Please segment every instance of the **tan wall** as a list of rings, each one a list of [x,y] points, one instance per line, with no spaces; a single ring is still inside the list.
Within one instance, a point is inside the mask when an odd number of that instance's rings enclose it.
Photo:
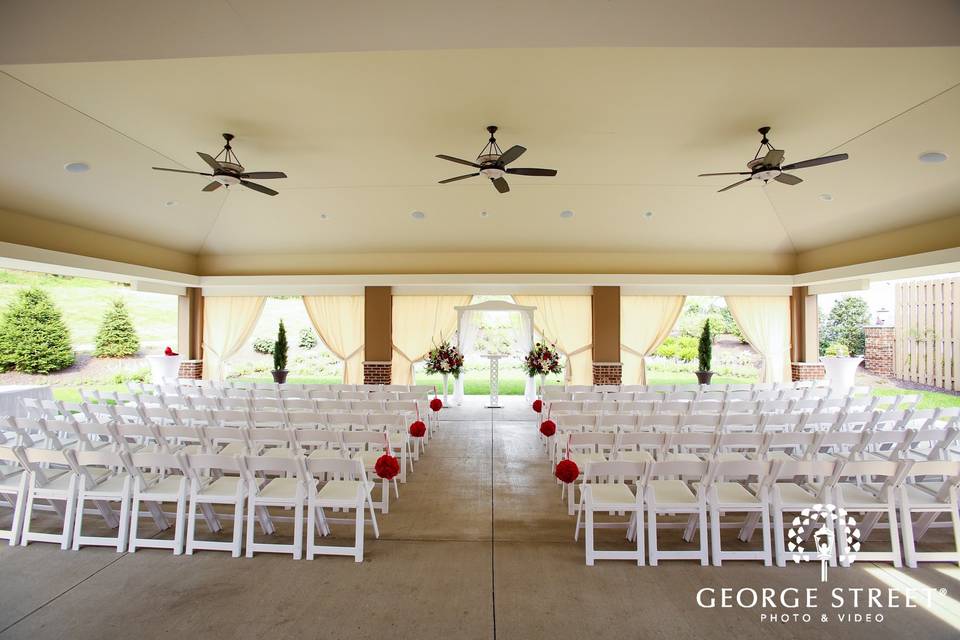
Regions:
[[[620,362],[620,287],[612,286],[598,286],[593,288],[592,303],[592,324],[593,336],[592,340],[593,362]]]
[[[788,275],[795,273],[795,259],[793,254],[707,253],[565,253],[519,253],[395,253],[290,255],[198,256],[200,275],[248,275],[437,274],[482,273],[500,274],[521,273],[623,274],[637,273],[658,274],[754,274]]]
[[[196,275],[197,263],[196,256],[74,226],[38,218],[0,209],[0,241],[109,260]]]
[[[960,246],[960,215],[889,231],[803,252],[797,254],[797,273],[801,273],[926,252],[956,247]]]
[[[369,361],[388,362],[392,360],[392,301],[391,286],[367,286],[365,290],[364,313],[365,320],[364,331],[365,335],[364,352],[364,360]]]

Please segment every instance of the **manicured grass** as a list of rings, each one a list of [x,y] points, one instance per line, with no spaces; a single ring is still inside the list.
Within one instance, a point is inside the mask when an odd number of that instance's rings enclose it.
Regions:
[[[914,390],[894,388],[887,388],[883,389],[874,389],[872,393],[876,396],[890,396],[906,394],[920,394],[921,400],[917,407],[918,409],[926,409],[960,407],[960,396],[951,394],[921,390]]]

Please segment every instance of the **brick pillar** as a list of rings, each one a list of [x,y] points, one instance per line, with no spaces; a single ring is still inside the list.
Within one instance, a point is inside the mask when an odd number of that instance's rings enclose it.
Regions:
[[[202,360],[186,360],[181,362],[179,367],[178,378],[181,379],[202,379]]]
[[[868,372],[883,377],[894,378],[895,346],[895,327],[886,325],[872,325],[864,327],[866,341],[865,348],[865,367]]]
[[[824,364],[817,363],[796,362],[791,362],[791,377],[792,381],[815,380],[824,379],[826,376]]]
[[[593,381],[594,385],[618,385],[622,383],[622,364],[620,360],[620,288],[616,286],[593,286],[592,301],[592,333]]]
[[[366,359],[363,364],[364,374],[364,384],[392,384],[391,365],[393,352],[392,333],[392,287],[377,286],[379,287],[365,287],[364,316],[364,354]]]

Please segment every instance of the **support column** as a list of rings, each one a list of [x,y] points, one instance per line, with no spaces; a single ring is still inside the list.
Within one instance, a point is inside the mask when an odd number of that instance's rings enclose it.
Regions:
[[[622,381],[622,363],[620,359],[620,286],[598,286],[593,288],[592,301],[592,333],[593,381],[594,385],[619,385]]]
[[[391,384],[392,349],[392,288],[388,286],[377,286],[375,287],[365,287],[364,318],[364,349],[365,359],[363,363],[364,375],[364,384]]]
[[[187,287],[185,295],[179,296],[178,305],[178,352],[182,355],[183,359],[180,366],[179,377],[189,379],[200,379],[202,375],[203,343],[203,307],[204,301],[201,288],[197,287]]]
[[[895,378],[894,368],[895,362],[895,327],[887,325],[869,325],[864,327],[865,335],[865,351],[864,360],[866,371],[885,378]]]
[[[817,303],[817,296],[809,294],[808,287],[794,287],[790,298],[791,320],[791,371],[793,381],[816,379],[821,379],[825,377],[825,371],[823,365],[819,363],[819,333]]]

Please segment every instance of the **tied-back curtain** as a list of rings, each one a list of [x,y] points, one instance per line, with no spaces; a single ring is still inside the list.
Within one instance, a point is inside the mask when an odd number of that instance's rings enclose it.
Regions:
[[[726,303],[746,339],[762,356],[761,382],[783,382],[790,379],[790,315],[789,298],[785,296],[726,296]]]
[[[344,384],[363,384],[364,312],[364,296],[304,296],[303,301],[312,325],[328,349],[338,358],[344,362],[343,379]]]
[[[518,304],[537,307],[534,313],[534,327],[547,341],[555,343],[558,351],[565,355],[567,360],[564,373],[565,381],[569,384],[592,384],[592,296],[541,296],[515,295],[514,298]]]
[[[393,296],[392,303],[393,339],[392,380],[394,384],[414,384],[413,364],[426,356],[435,344],[439,344],[442,340],[451,338],[457,327],[457,312],[455,307],[468,305],[472,297],[468,295],[438,295],[404,296]]]
[[[621,343],[622,377],[623,384],[646,384],[645,357],[654,352],[669,335],[681,313],[685,299],[685,296],[622,296],[620,310]]]
[[[204,297],[203,352],[204,356],[203,369],[203,379],[223,380],[226,364],[243,346],[252,333],[262,312],[266,298],[261,296],[253,297],[214,297]]]

